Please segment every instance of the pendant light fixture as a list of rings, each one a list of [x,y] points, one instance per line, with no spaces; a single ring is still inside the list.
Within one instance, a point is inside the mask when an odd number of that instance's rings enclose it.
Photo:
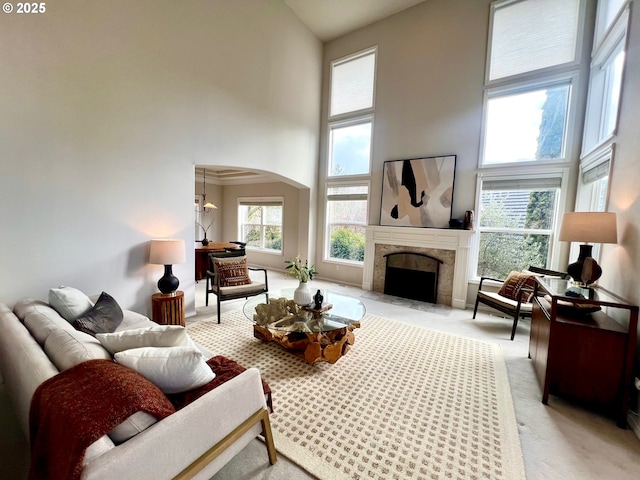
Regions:
[[[198,210],[197,205],[196,206],[196,210],[207,213],[210,209],[217,209],[217,207],[213,203],[209,202],[206,201],[206,168],[203,168],[203,184],[202,203],[203,205],[202,210]]]

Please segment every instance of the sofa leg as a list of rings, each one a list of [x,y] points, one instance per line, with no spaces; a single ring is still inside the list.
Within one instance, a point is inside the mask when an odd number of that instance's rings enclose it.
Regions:
[[[261,408],[230,433],[223,439],[211,448],[174,478],[174,480],[187,480],[192,478],[214,460],[232,444],[239,438],[260,421],[262,422],[263,430],[265,434],[265,442],[267,446],[269,457],[269,462],[273,465],[277,460],[275,446],[273,442],[269,420],[269,415],[266,408]]]

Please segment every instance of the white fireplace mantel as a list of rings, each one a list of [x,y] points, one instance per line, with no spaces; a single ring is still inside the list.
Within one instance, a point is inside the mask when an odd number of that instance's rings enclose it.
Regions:
[[[367,226],[366,231],[365,256],[362,289],[367,290],[372,290],[374,269],[375,251],[375,245],[379,244],[449,250],[455,251],[455,259],[452,296],[452,307],[466,309],[467,290],[469,275],[469,257],[471,240],[473,232],[469,230],[422,228],[377,226]]]

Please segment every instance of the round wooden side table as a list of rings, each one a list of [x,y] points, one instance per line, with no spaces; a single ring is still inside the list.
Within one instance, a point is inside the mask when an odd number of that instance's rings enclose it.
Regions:
[[[165,325],[178,325],[185,326],[185,318],[184,295],[184,291],[177,291],[170,294],[157,293],[152,295],[152,319],[157,323]]]

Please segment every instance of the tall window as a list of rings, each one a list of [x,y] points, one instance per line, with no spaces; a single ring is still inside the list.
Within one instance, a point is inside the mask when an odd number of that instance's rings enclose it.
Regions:
[[[327,191],[327,228],[329,240],[328,246],[327,258],[359,262],[364,262],[365,238],[365,229],[367,222],[368,184],[360,185],[338,186],[328,186]]]
[[[500,0],[492,2],[484,97],[484,118],[479,160],[478,196],[476,206],[478,235],[476,275],[481,276],[505,277],[509,272],[533,265],[551,268],[554,261],[553,236],[563,195],[561,189],[568,171],[566,164],[578,155],[572,150],[577,134],[575,127],[575,98],[580,75],[581,41],[580,34],[585,16],[584,0]]]
[[[485,91],[485,117],[482,149],[480,159],[481,166],[501,165],[537,161],[564,161],[567,156],[566,142],[571,126],[568,114],[578,67],[577,57],[581,0],[502,0],[491,5],[491,31],[487,62],[487,75]]]
[[[561,183],[561,177],[542,177],[525,179],[482,179],[480,183],[479,235],[480,239],[479,248],[478,275],[502,278],[506,278],[510,271],[523,269],[531,265],[546,266],[550,257],[551,237],[556,225]]]
[[[246,242],[248,249],[258,249],[267,251],[278,252],[282,252],[283,199],[279,198],[271,199],[239,199],[239,224],[240,230],[239,235],[243,242]]]
[[[327,177],[330,181],[326,188],[325,241],[324,258],[330,260],[363,263],[364,259],[365,228],[368,218],[368,204],[369,182],[371,171],[371,153],[375,100],[375,77],[377,49],[374,47],[335,61],[331,62],[331,87],[329,109],[327,161]]]
[[[331,66],[331,86],[329,116],[329,140],[328,177],[334,177],[356,175],[368,175],[370,171],[370,156],[374,103],[376,47],[333,62]]]
[[[612,137],[616,130],[622,83],[622,78],[625,60],[625,50],[627,31],[629,19],[629,8],[625,7],[622,11],[618,11],[624,3],[619,0],[602,0],[598,5],[596,31],[591,66],[588,99],[583,142],[583,156],[587,155]]]

